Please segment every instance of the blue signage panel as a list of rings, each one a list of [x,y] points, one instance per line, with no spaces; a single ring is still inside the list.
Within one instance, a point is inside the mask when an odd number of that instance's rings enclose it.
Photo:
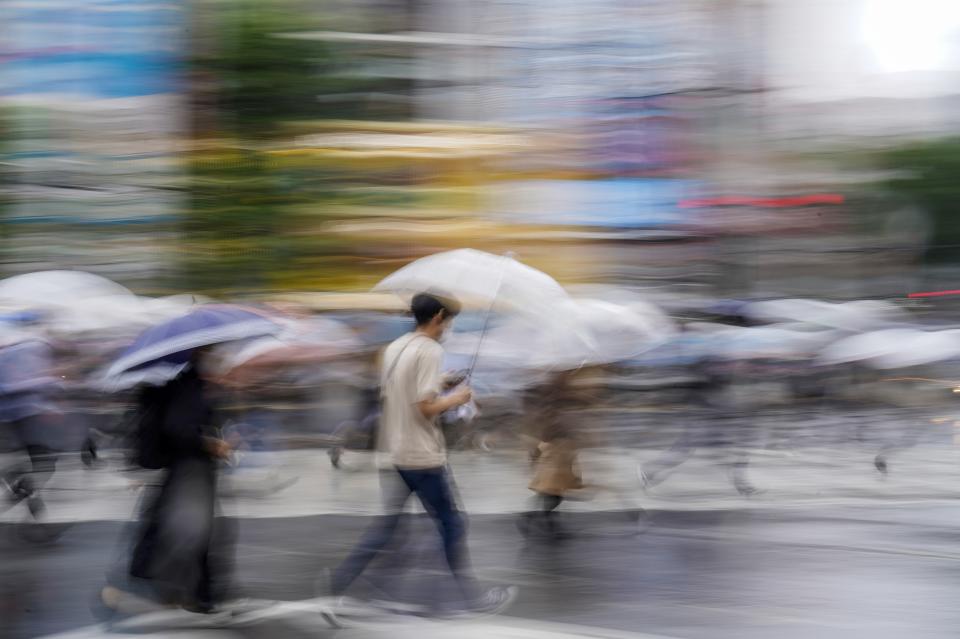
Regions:
[[[4,38],[0,47],[0,96],[65,94],[96,98],[134,97],[176,91],[176,67],[184,14],[179,2],[140,0],[13,0],[0,4],[0,24],[4,25]]]
[[[615,178],[595,180],[537,180],[506,183],[498,209],[511,221],[523,223],[628,228],[653,228],[677,225],[686,221],[691,211],[678,207],[679,202],[695,195],[701,184],[695,180],[658,178]]]

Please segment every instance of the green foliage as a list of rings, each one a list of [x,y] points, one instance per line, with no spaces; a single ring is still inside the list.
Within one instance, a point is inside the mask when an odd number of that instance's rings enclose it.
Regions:
[[[276,262],[284,258],[282,238],[289,224],[284,209],[295,201],[293,194],[279,187],[276,177],[269,169],[261,154],[253,151],[234,150],[220,153],[220,159],[214,163],[197,156],[192,162],[189,208],[183,222],[184,246],[183,264],[190,288],[210,292],[237,289],[262,289],[267,287],[270,272]]]
[[[227,137],[240,140],[242,146],[255,145],[274,135],[284,119],[314,116],[317,95],[325,89],[324,67],[329,64],[329,53],[321,43],[278,37],[281,33],[318,27],[295,2],[261,2],[254,0],[235,0],[225,3],[208,0],[195,5],[202,40],[194,42],[191,70],[213,87],[216,128]],[[186,285],[195,290],[216,293],[270,288],[269,280],[278,263],[290,257],[283,242],[292,222],[286,208],[298,199],[271,167],[262,152],[224,145],[213,152],[195,154],[190,161],[189,206],[183,218],[184,247],[181,263]]]
[[[212,3],[207,0],[196,7],[209,22],[209,42],[201,42],[191,60],[192,70],[215,83],[218,112],[226,132],[244,140],[268,138],[276,134],[278,125],[286,120],[356,117],[362,112],[363,98],[323,100],[326,95],[365,95],[372,91],[388,91],[402,89],[409,81],[364,76],[357,70],[358,52],[346,46],[335,49],[323,42],[288,36],[324,29],[324,19],[319,4],[292,0],[235,0],[225,3]]]
[[[242,139],[259,138],[272,132],[273,124],[280,118],[310,115],[323,84],[321,74],[328,53],[320,43],[276,37],[281,33],[290,31],[299,16],[290,14],[281,3],[239,0],[232,3],[216,6],[213,25],[213,44],[208,52],[196,55],[192,61],[193,69],[212,77],[217,88],[217,106],[224,125]]]
[[[918,143],[890,150],[883,154],[881,161],[883,166],[896,172],[895,176],[887,181],[885,187],[898,196],[923,208],[930,216],[933,226],[933,236],[930,257],[939,260],[944,259],[953,261],[960,257],[960,217],[957,213],[960,208],[960,138],[950,138],[930,142]]]
[[[225,139],[215,151],[194,153],[190,160],[189,206],[183,217],[184,249],[180,268],[186,288],[217,294],[243,290],[263,290],[307,285],[311,282],[332,282],[337,276],[322,271],[326,265],[337,264],[343,269],[354,269],[348,258],[357,247],[338,246],[318,231],[326,208],[336,201],[345,176],[342,168],[310,162],[295,166],[272,159],[264,149],[289,147],[285,122],[385,116],[367,106],[372,92],[403,92],[410,80],[378,77],[361,69],[369,60],[370,51],[347,44],[330,45],[314,39],[283,37],[331,28],[324,22],[336,18],[314,0],[201,0],[193,5],[195,29],[189,66],[197,90],[204,92],[193,100],[215,133]]]

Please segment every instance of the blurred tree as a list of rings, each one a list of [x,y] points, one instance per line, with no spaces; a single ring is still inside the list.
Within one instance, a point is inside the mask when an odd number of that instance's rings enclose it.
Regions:
[[[960,217],[956,213],[960,203],[960,138],[949,138],[928,142],[916,143],[892,149],[882,154],[881,163],[883,167],[895,171],[895,175],[886,181],[885,187],[904,201],[920,208],[928,215],[931,228],[929,246],[926,253],[928,261],[956,261],[960,256]]]
[[[205,108],[214,107],[223,133],[245,140],[261,139],[274,133],[276,124],[284,119],[315,116],[318,95],[324,91],[326,82],[324,71],[329,64],[329,55],[322,43],[281,37],[290,31],[316,28],[316,21],[296,3],[238,0],[230,3],[202,2],[195,7],[195,19],[200,37],[190,63],[190,70],[196,76],[209,80],[215,93],[215,104],[206,103]]]
[[[204,0],[192,6],[191,53],[187,66],[194,139],[205,140],[202,150],[195,150],[190,159],[188,209],[183,218],[184,249],[181,262],[185,283],[189,288],[215,294],[270,289],[282,264],[297,263],[299,250],[287,241],[298,223],[290,207],[316,195],[290,187],[284,175],[266,159],[265,146],[282,143],[278,137],[285,120],[321,117],[317,96],[335,89],[344,81],[331,79],[330,69],[333,63],[329,49],[317,41],[280,37],[286,33],[320,28],[317,7],[293,0],[234,0],[227,2]]]
[[[217,111],[220,133],[243,140],[262,140],[279,134],[278,125],[286,121],[332,118],[358,118],[371,111],[369,104],[375,94],[410,91],[412,80],[384,77],[363,68],[367,54],[346,44],[336,50],[323,41],[304,37],[305,33],[323,30],[328,19],[322,3],[293,0],[234,0],[230,2],[207,0],[195,5],[193,19],[193,41],[189,68],[195,92],[203,94],[194,104],[196,109]],[[397,116],[408,115],[398,111]]]

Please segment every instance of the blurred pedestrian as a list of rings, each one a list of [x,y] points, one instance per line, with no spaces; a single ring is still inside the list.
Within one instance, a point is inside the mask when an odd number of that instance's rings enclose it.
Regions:
[[[578,461],[578,452],[581,444],[573,429],[559,418],[555,418],[544,430],[541,440],[531,454],[535,467],[535,474],[528,488],[536,493],[536,501],[540,509],[523,514],[520,526],[525,535],[531,532],[532,527],[537,524],[553,538],[558,539],[566,536],[556,521],[556,511],[569,493],[584,488]]]
[[[38,493],[55,471],[58,455],[62,416],[53,403],[53,393],[59,386],[59,380],[54,374],[53,348],[46,341],[29,335],[23,335],[0,349],[0,423],[12,435],[16,446],[29,457],[29,465],[16,464],[0,472],[0,478],[9,501],[13,503],[25,502],[34,518],[41,518],[45,511],[45,505]]]
[[[453,486],[448,468],[445,440],[439,421],[440,414],[471,401],[471,389],[462,385],[442,395],[444,381],[441,372],[443,352],[440,342],[460,308],[456,300],[418,293],[412,300],[411,309],[416,321],[416,329],[392,342],[384,352],[381,368],[381,393],[383,404],[378,447],[389,456],[390,466],[381,474],[385,514],[365,532],[359,543],[332,575],[331,588],[335,594],[343,594],[387,545],[395,533],[406,502],[415,493],[441,533],[445,561],[459,588],[457,612],[495,612],[507,607],[516,594],[514,588],[493,588],[481,594],[471,573],[465,545],[466,537],[465,519],[455,503]]]
[[[210,381],[205,374],[205,350],[196,349],[188,366],[176,377],[160,387],[145,387],[138,400],[136,460],[140,467],[163,471],[162,480],[153,495],[147,495],[129,567],[134,587],[145,586],[148,598],[163,605],[176,606],[198,613],[210,613],[222,597],[224,572],[218,560],[226,551],[215,533],[217,463],[230,455],[230,445],[220,437]],[[102,603],[112,610],[123,610],[124,591],[111,585],[101,590]]]
[[[339,424],[333,434],[333,443],[327,451],[334,468],[340,468],[343,455],[346,450],[371,450],[375,448],[380,425],[381,412],[380,391],[379,384],[371,379],[379,376],[375,374],[370,376],[364,375],[361,383],[368,382],[361,390],[355,420],[348,420]],[[369,368],[378,372],[380,359],[375,356],[369,359]]]
[[[567,536],[558,523],[556,510],[564,501],[575,493],[582,494],[584,487],[579,461],[579,453],[586,445],[586,434],[576,423],[578,413],[597,400],[587,368],[554,373],[531,397],[533,404],[528,410],[533,419],[528,421],[533,426],[527,433],[533,435],[530,457],[534,470],[534,475],[528,487],[535,493],[535,508],[521,515],[517,525],[524,535],[542,531],[555,540]]]
[[[685,405],[689,410],[682,432],[668,449],[637,470],[644,489],[648,489],[657,485],[672,471],[691,457],[698,449],[720,446],[729,463],[731,482],[741,495],[750,496],[758,492],[747,476],[748,458],[746,447],[753,435],[753,424],[749,423],[750,416],[737,410],[732,395],[733,376],[730,364],[717,361],[704,360],[697,363],[698,380],[688,388]]]

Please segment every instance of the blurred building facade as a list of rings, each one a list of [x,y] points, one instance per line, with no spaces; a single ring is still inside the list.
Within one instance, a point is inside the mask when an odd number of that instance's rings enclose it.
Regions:
[[[36,2],[9,2],[0,7],[0,20],[4,25],[4,62],[0,78],[5,136],[3,147],[7,179],[3,251],[4,270],[9,273],[63,266],[90,269],[144,286],[164,279],[175,253],[174,222],[182,204],[178,150],[182,140],[184,112],[179,80],[184,8],[177,2],[159,3],[140,1],[73,0]]]
[[[512,250],[570,283],[603,280],[680,294],[741,296],[771,294],[883,295],[905,285],[897,276],[915,257],[916,237],[905,243],[904,264],[876,259],[888,238],[866,236],[853,218],[852,203],[764,205],[816,193],[852,193],[870,178],[839,167],[832,149],[879,147],[892,138],[942,135],[956,131],[947,71],[910,75],[912,95],[890,96],[895,80],[876,70],[878,19],[869,1],[792,3],[781,0],[507,0],[271,2],[147,2],[143,0],[8,2],[0,10],[10,32],[2,75],[8,196],[5,212],[4,270],[11,272],[65,265],[98,271],[141,289],[188,286],[258,290],[364,287],[405,259],[464,244],[498,252]],[[893,279],[872,291],[851,283],[887,263]],[[688,205],[730,198],[754,198],[755,204]]]

